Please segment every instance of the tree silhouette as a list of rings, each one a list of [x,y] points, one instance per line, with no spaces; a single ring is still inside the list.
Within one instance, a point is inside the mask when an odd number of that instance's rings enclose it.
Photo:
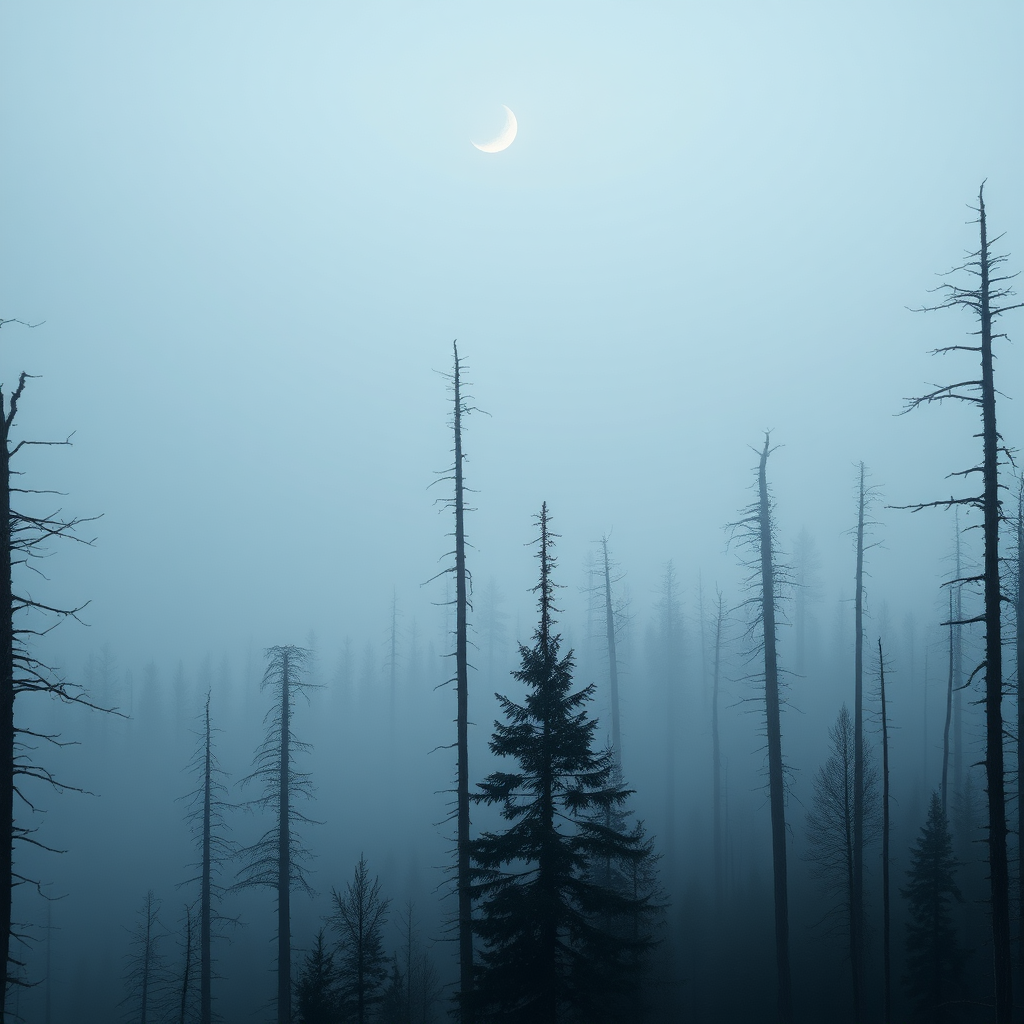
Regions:
[[[160,901],[155,898],[153,891],[149,889],[140,910],[138,923],[131,935],[129,951],[126,957],[125,972],[126,996],[121,1003],[133,1024],[149,1024],[154,1018],[154,1007],[158,1006],[167,980],[164,960],[158,945],[163,936],[159,919]]]
[[[276,890],[278,907],[277,1024],[289,1024],[291,1017],[291,979],[290,896],[294,886],[313,896],[313,891],[307,879],[306,865],[311,857],[297,833],[297,826],[313,823],[295,805],[296,799],[313,799],[313,786],[310,774],[297,770],[295,762],[295,752],[309,752],[310,746],[294,738],[291,724],[297,694],[309,699],[309,690],[315,688],[302,677],[309,656],[307,650],[292,645],[268,648],[266,655],[268,663],[260,688],[273,690],[273,701],[264,719],[267,729],[266,737],[254,756],[253,771],[240,781],[243,786],[254,784],[263,787],[262,795],[249,802],[247,807],[272,812],[273,823],[256,843],[240,851],[243,862],[235,888],[266,887]]]
[[[769,796],[772,837],[778,1013],[780,1024],[789,1024],[792,1018],[792,998],[789,944],[788,889],[785,808],[785,783],[781,741],[781,709],[776,629],[779,572],[774,553],[775,532],[773,506],[768,489],[766,467],[771,450],[769,435],[766,431],[757,474],[758,500],[744,510],[743,519],[733,524],[731,529],[740,533],[755,555],[747,565],[751,573],[747,584],[754,595],[747,604],[755,610],[748,637],[763,655],[769,783]]]
[[[35,829],[18,822],[15,815],[15,796],[19,798],[22,810],[32,814],[38,809],[25,797],[23,783],[31,779],[45,783],[60,791],[78,789],[56,778],[48,769],[31,759],[38,741],[62,745],[59,734],[46,734],[16,724],[15,698],[30,693],[44,694],[62,701],[95,707],[84,694],[33,655],[32,638],[41,636],[54,625],[46,620],[76,618],[83,607],[57,607],[38,601],[14,582],[28,571],[39,575],[37,561],[52,553],[54,543],[64,540],[92,544],[77,533],[78,528],[92,519],[68,516],[61,511],[33,511],[33,506],[59,492],[19,486],[20,471],[16,469],[16,458],[26,447],[71,445],[70,437],[62,441],[13,440],[12,432],[29,375],[23,372],[8,401],[0,388],[0,558],[4,559],[0,567],[0,815],[4,834],[0,842],[0,1003],[0,1020],[7,1020],[6,1004],[8,985],[24,984],[23,963],[11,954],[11,939],[25,940],[12,930],[12,891],[19,884],[40,884],[15,870],[14,849],[19,842],[51,850],[33,835]],[[13,321],[0,319],[0,328]]]
[[[956,993],[967,955],[959,944],[950,911],[951,901],[961,902],[962,897],[955,881],[955,872],[958,865],[953,853],[948,824],[938,793],[932,792],[927,821],[911,851],[911,866],[907,873],[910,882],[899,890],[908,904],[906,984],[910,990],[921,1018],[936,1024],[956,1018],[948,1004],[950,997]]]
[[[863,844],[877,836],[879,821],[877,774],[862,748],[862,768],[857,772],[856,731],[849,710],[844,703],[829,733],[831,751],[826,761],[819,769],[813,783],[813,805],[807,816],[807,835],[816,874],[827,897],[833,901],[827,909],[828,915],[839,918],[846,929],[851,967],[854,1015],[855,1020],[861,1020],[861,962],[853,955],[860,937],[856,929],[857,902],[863,891],[858,894],[856,872],[858,837]],[[859,838],[856,827],[857,786],[861,788],[861,830]]]
[[[998,546],[1001,514],[999,466],[1007,452],[996,425],[996,394],[993,364],[993,340],[1006,336],[993,330],[997,317],[1024,304],[998,304],[1013,294],[1008,283],[1014,275],[998,273],[1007,256],[992,254],[988,232],[982,183],[978,195],[979,248],[950,273],[966,273],[978,279],[975,287],[966,288],[949,282],[940,285],[944,300],[923,310],[966,309],[976,317],[978,345],[947,345],[934,350],[937,355],[963,351],[976,353],[980,360],[980,377],[934,388],[926,394],[909,400],[905,411],[950,400],[964,401],[979,410],[981,422],[982,458],[978,464],[950,475],[957,477],[980,477],[981,491],[973,496],[902,506],[915,512],[927,507],[970,506],[981,512],[984,549],[982,573],[952,582],[982,584],[985,612],[965,621],[985,623],[985,656],[978,670],[985,680],[985,766],[988,801],[988,849],[994,965],[994,983],[997,1024],[1009,1024],[1012,1014],[1012,964],[1009,919],[1009,886],[1004,755],[1003,689],[1000,564]]]
[[[307,954],[295,988],[296,1024],[336,1024],[340,1019],[340,1000],[338,990],[338,977],[333,955],[328,949],[324,928],[319,928],[313,949]]]
[[[601,812],[623,806],[630,792],[614,782],[614,751],[594,752],[593,737],[598,722],[587,715],[586,706],[593,697],[594,684],[572,693],[573,653],[559,656],[560,638],[554,631],[553,536],[546,503],[538,516],[540,579],[536,587],[540,617],[532,648],[520,644],[521,667],[512,675],[528,689],[522,705],[498,695],[506,722],[496,722],[489,749],[497,756],[518,761],[518,771],[492,773],[481,785],[477,800],[500,806],[507,830],[482,834],[473,844],[474,895],[480,902],[476,929],[483,941],[474,994],[474,1020],[527,1021],[548,1024],[607,1013],[610,1001],[635,986],[642,955],[652,943],[646,934],[635,938],[612,926],[645,914],[652,905],[651,893],[629,894],[595,881],[589,868],[604,863],[649,864],[652,854],[642,835],[605,822]]]
[[[370,880],[365,856],[361,856],[355,868],[352,882],[348,883],[344,894],[332,890],[333,913],[332,920],[339,937],[339,988],[340,1002],[345,1015],[359,1024],[366,1024],[383,998],[383,987],[388,975],[389,959],[383,948],[383,930],[388,918],[390,900],[382,896],[379,878]]]
[[[220,869],[227,860],[237,854],[237,846],[226,834],[226,774],[220,766],[213,745],[213,729],[210,713],[211,694],[207,693],[203,713],[200,740],[188,770],[197,780],[197,786],[186,797],[186,814],[199,855],[199,874],[187,881],[199,883],[198,947],[199,951],[200,1024],[212,1024],[212,980],[213,974],[212,941],[215,923],[224,920],[218,912],[217,905],[225,890],[217,881]]]

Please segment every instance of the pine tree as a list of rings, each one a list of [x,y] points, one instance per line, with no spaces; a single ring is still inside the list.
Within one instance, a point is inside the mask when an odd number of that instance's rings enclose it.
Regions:
[[[586,706],[593,697],[594,684],[572,693],[573,654],[559,655],[560,636],[554,632],[553,536],[545,503],[538,518],[540,579],[536,587],[540,616],[532,647],[520,645],[521,667],[512,675],[528,689],[522,705],[498,695],[506,722],[496,722],[489,749],[497,756],[518,761],[518,771],[493,773],[481,785],[477,800],[499,805],[508,830],[484,833],[473,843],[474,895],[481,909],[474,925],[484,944],[475,976],[474,1019],[552,1024],[573,1019],[606,1019],[610,1002],[634,990],[644,954],[653,945],[649,934],[628,935],[620,925],[654,911],[651,892],[627,893],[594,880],[592,867],[604,863],[649,865],[653,853],[640,832],[626,832],[600,814],[623,806],[631,792],[614,782],[615,752],[592,750],[597,721],[587,716]]]
[[[340,1003],[338,991],[337,971],[334,964],[334,956],[328,949],[324,927],[317,934],[314,946],[307,954],[295,988],[295,1012],[296,1024],[336,1024],[340,1019]]]
[[[388,975],[388,959],[383,946],[383,929],[387,920],[391,900],[382,897],[379,879],[370,880],[365,856],[361,856],[344,894],[332,890],[334,908],[333,922],[339,934],[339,979],[341,1003],[347,1019],[364,1024],[383,998],[383,988]]]
[[[954,877],[959,862],[954,857],[948,824],[938,793],[933,792],[926,823],[911,853],[911,867],[908,872],[909,884],[901,889],[901,895],[907,900],[910,919],[907,926],[907,967],[905,981],[912,994],[921,1018],[935,1024],[954,1019],[954,1015],[948,1004],[962,975],[967,953],[959,944],[950,911],[951,901],[963,901]]]

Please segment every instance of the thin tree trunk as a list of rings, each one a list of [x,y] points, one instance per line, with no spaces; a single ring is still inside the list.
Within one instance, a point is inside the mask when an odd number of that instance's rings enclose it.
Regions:
[[[998,544],[1000,512],[998,466],[1000,443],[995,417],[995,392],[993,374],[988,241],[983,195],[979,190],[980,236],[980,268],[982,387],[984,514],[984,584],[986,637],[985,676],[986,751],[985,763],[989,810],[988,835],[997,1024],[1009,1024],[1012,1014],[1012,964],[1009,921],[1009,891],[1003,743],[1002,683],[1001,601]]]
[[[889,1024],[891,1015],[890,885],[889,868],[890,819],[889,810],[889,786],[888,735],[884,667],[881,638],[878,642],[879,652],[880,684],[882,727],[883,786],[882,874],[883,918],[883,979],[884,985],[883,1024]]]
[[[15,753],[14,700],[14,671],[11,508],[9,430],[14,417],[19,389],[12,397],[9,411],[0,408],[0,458],[0,548],[4,553],[3,565],[0,569],[0,821],[4,822],[3,837],[0,841],[0,970],[2,974],[0,993],[0,1020],[6,1022],[9,1018],[6,1012],[6,994],[8,990],[12,899],[13,845],[14,835],[13,810]]]
[[[289,769],[290,701],[289,654],[287,648],[283,654],[280,754],[279,835],[278,868],[278,971],[277,1018],[278,1024],[289,1024],[291,1017],[290,939],[290,827],[289,804]]]
[[[457,344],[453,343],[454,363],[454,437],[455,449],[454,482],[455,487],[456,627],[457,749],[457,874],[460,978],[460,1018],[463,1024],[468,1024],[471,1015],[468,1004],[473,988],[473,957],[470,846],[468,747],[468,715],[467,582],[465,551],[463,463],[461,427],[462,406],[460,368]]]
[[[193,927],[191,907],[186,904],[186,938],[185,961],[180,1000],[179,1024],[185,1024],[188,1000],[188,996],[191,977],[193,932]]]
[[[863,913],[864,795],[863,692],[863,631],[865,496],[865,467],[862,461],[859,468],[859,488],[856,557],[855,604],[855,675],[854,752],[853,835],[853,884],[851,896],[850,937],[851,947],[850,951],[853,981],[853,1007],[855,1020],[861,1020],[863,973]]]
[[[607,647],[610,679],[612,737],[612,747],[616,759],[621,767],[622,758],[617,661],[615,627],[611,593],[610,566],[607,543],[607,537],[602,537]]]
[[[713,838],[716,906],[720,918],[723,910],[724,898],[724,863],[722,809],[722,780],[719,723],[719,703],[720,661],[724,608],[723,596],[719,590],[715,632],[712,696],[712,746],[713,768]]]
[[[212,997],[211,984],[212,972],[211,949],[211,931],[212,913],[211,900],[212,878],[212,797],[213,787],[212,740],[210,714],[210,696],[208,692],[205,710],[205,738],[203,806],[202,862],[200,922],[200,1024],[212,1024]]]
[[[952,757],[953,769],[953,787],[954,797],[962,798],[964,781],[962,689],[963,685],[963,657],[962,606],[962,585],[958,583],[955,587],[954,625],[953,630],[953,749]],[[961,536],[959,526],[959,513],[958,508],[955,512],[955,567],[956,579],[961,579],[963,574],[961,550]]]
[[[950,750],[950,730],[952,717],[954,685],[954,620],[953,590],[951,586],[948,596],[949,604],[949,658],[945,721],[943,737],[943,755],[941,781],[941,801],[943,813],[947,814],[948,773]]]
[[[770,451],[767,433],[759,467],[759,518],[762,591],[762,616],[764,635],[765,687],[774,880],[775,926],[778,990],[778,1013],[780,1024],[789,1024],[792,1019],[792,999],[789,948],[787,857],[784,799],[785,795],[784,772],[781,744],[781,725],[775,615],[775,590],[771,509],[767,490],[766,463]]]

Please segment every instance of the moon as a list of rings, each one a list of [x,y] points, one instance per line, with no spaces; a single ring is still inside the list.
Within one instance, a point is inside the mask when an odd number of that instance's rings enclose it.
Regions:
[[[505,123],[502,129],[496,137],[490,141],[482,143],[472,142],[473,146],[482,152],[491,153],[501,152],[509,147],[516,137],[518,128],[517,120],[511,109],[503,104],[506,117]]]

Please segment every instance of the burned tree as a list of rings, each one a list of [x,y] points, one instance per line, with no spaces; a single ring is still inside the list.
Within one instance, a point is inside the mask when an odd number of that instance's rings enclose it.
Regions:
[[[776,629],[779,575],[774,549],[775,537],[773,506],[768,489],[766,467],[771,452],[770,435],[766,432],[757,473],[758,500],[744,510],[743,518],[731,526],[732,532],[739,532],[755,555],[747,564],[751,572],[748,583],[753,596],[746,603],[754,611],[748,635],[763,656],[763,680],[764,684],[774,888],[778,1018],[781,1024],[789,1024],[792,1019],[792,997],[789,952],[788,888],[785,809],[785,783],[781,741],[781,708]]]
[[[237,852],[236,844],[226,835],[226,774],[220,766],[214,750],[210,710],[211,696],[208,692],[204,707],[200,741],[188,769],[199,784],[186,797],[186,815],[200,858],[196,865],[200,873],[187,881],[200,883],[198,934],[199,960],[200,1024],[212,1024],[212,941],[215,923],[224,920],[218,912],[217,905],[225,890],[217,880],[220,867]]]
[[[312,776],[296,768],[296,752],[309,752],[310,746],[294,738],[292,722],[296,698],[300,694],[308,701],[313,684],[306,682],[303,675],[308,659],[308,650],[293,646],[271,647],[266,653],[268,663],[260,688],[273,690],[273,701],[264,719],[267,729],[266,737],[254,756],[253,771],[240,784],[262,786],[263,794],[246,804],[251,809],[270,811],[274,822],[256,843],[242,850],[243,864],[234,888],[266,887],[276,889],[278,922],[277,945],[277,1024],[291,1024],[291,977],[290,897],[293,887],[313,895],[305,867],[311,856],[300,840],[296,827],[314,822],[297,809],[296,799],[313,799]]]
[[[720,916],[723,910],[724,892],[724,853],[722,807],[722,764],[719,723],[719,708],[722,646],[726,612],[722,593],[718,589],[715,627],[712,690],[712,736],[713,840],[716,908]]]
[[[452,497],[440,501],[443,508],[454,512],[455,525],[454,532],[454,563],[443,572],[455,575],[455,674],[452,680],[455,684],[457,705],[456,822],[456,868],[457,924],[460,969],[459,990],[460,1019],[466,1024],[469,1019],[465,1009],[473,984],[473,962],[468,751],[468,613],[470,609],[471,577],[466,566],[465,493],[463,466],[465,459],[462,442],[463,418],[474,410],[463,391],[462,366],[457,348],[457,343],[453,342],[453,372],[447,376],[453,396],[454,464],[440,479],[453,483]]]
[[[34,780],[60,790],[77,789],[54,777],[49,770],[32,760],[33,745],[41,741],[61,745],[58,734],[44,734],[17,725],[15,699],[24,694],[44,694],[62,701],[95,707],[83,693],[34,656],[32,641],[47,632],[58,620],[76,618],[83,607],[58,607],[36,600],[25,587],[25,573],[38,572],[37,561],[52,553],[55,542],[66,540],[91,544],[76,531],[91,519],[64,515],[63,510],[35,512],[32,507],[57,495],[56,491],[18,486],[21,473],[15,461],[33,446],[70,446],[70,437],[60,441],[15,440],[12,436],[19,404],[30,376],[22,371],[16,387],[6,401],[0,388],[0,549],[4,561],[0,571],[0,721],[0,821],[4,821],[4,835],[0,842],[0,985],[0,1021],[9,1019],[5,1006],[8,986],[24,983],[17,969],[24,965],[11,953],[11,939],[24,939],[12,931],[12,890],[20,884],[40,884],[15,870],[14,845],[21,842],[48,849],[16,815],[15,796],[22,812],[33,813],[37,810],[27,793]],[[0,319],[0,327],[13,321]]]
[[[615,757],[621,766],[622,757],[619,694],[618,665],[616,642],[617,627],[615,610],[612,599],[612,582],[618,582],[621,576],[612,579],[612,565],[608,551],[607,536],[602,536],[602,562],[600,571],[602,575],[605,615],[605,631],[609,673],[612,737],[612,747]]]
[[[985,656],[975,671],[984,678],[985,744],[985,766],[988,801],[988,852],[994,964],[994,989],[997,1024],[1009,1024],[1012,1013],[1012,967],[1009,909],[1006,796],[1003,745],[1004,721],[1002,707],[1003,684],[1000,569],[998,545],[1002,517],[999,476],[1001,459],[1009,454],[996,427],[996,391],[994,383],[993,342],[1004,335],[995,331],[995,320],[1002,314],[1023,305],[1003,302],[1013,294],[1008,282],[1016,275],[999,273],[1008,257],[991,253],[991,247],[998,239],[989,240],[982,184],[978,196],[979,247],[950,273],[965,273],[977,279],[974,288],[947,282],[941,285],[942,301],[922,311],[965,309],[977,320],[976,345],[956,344],[936,348],[932,354],[975,353],[980,361],[980,377],[934,388],[926,394],[908,400],[905,412],[933,403],[955,400],[969,403],[981,414],[982,461],[967,469],[950,473],[954,478],[980,476],[981,491],[970,496],[902,506],[915,512],[927,507],[971,506],[981,512],[984,548],[982,573],[957,579],[954,584],[981,584],[985,611],[961,621],[984,623]]]

